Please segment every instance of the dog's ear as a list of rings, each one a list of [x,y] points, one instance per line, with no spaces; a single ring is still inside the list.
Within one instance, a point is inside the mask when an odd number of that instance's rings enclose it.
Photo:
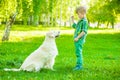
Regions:
[[[53,35],[51,35],[48,37],[54,38],[56,37],[52,34]]]
[[[55,37],[52,31],[51,31],[46,34],[46,35],[51,38],[54,38]]]
[[[55,37],[52,31],[49,35],[50,38],[54,38]]]

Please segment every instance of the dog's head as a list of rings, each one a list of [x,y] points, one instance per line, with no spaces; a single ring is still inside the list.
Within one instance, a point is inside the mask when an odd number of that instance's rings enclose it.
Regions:
[[[51,38],[55,38],[59,36],[60,35],[60,31],[56,31],[52,30],[52,31],[47,32],[46,36]]]

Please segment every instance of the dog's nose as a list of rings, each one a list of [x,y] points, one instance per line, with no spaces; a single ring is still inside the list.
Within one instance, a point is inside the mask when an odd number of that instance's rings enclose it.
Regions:
[[[60,34],[60,31],[57,32]]]

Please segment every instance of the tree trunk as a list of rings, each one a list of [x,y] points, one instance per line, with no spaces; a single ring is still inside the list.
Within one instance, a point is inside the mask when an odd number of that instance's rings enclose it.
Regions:
[[[28,25],[31,25],[31,17],[33,16],[29,16],[28,21]]]
[[[109,28],[109,21],[107,24],[107,28]]]
[[[111,22],[112,28],[113,30],[114,28],[114,22],[113,21]]]
[[[23,20],[23,25],[27,25],[28,23],[27,24],[28,20],[28,17],[24,17]]]
[[[98,29],[100,25],[100,21],[98,21],[97,27]]]
[[[62,25],[62,0],[61,0],[60,11],[60,28]]]
[[[39,16],[36,14],[34,14],[33,17],[33,24],[34,26],[38,26],[39,24]]]
[[[8,22],[6,22],[6,24],[4,34],[2,38],[2,41],[8,41],[9,40],[10,30],[14,21],[15,21],[15,18],[17,14],[16,12],[13,16],[10,16],[10,18]]]

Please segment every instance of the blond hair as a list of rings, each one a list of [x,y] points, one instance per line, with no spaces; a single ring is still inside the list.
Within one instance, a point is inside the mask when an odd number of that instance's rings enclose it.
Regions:
[[[80,6],[76,8],[76,13],[81,12],[79,13],[86,14],[86,10],[87,12],[86,7],[82,6]]]

